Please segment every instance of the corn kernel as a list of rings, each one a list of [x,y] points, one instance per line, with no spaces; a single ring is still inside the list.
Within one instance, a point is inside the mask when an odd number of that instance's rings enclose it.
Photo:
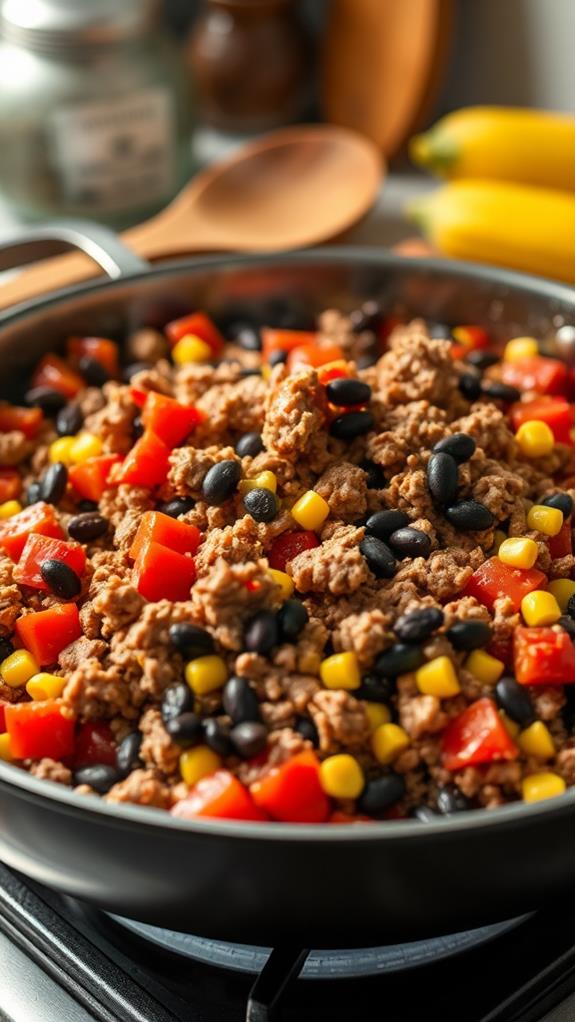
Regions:
[[[474,677],[484,684],[489,685],[493,685],[498,681],[502,674],[505,666],[503,662],[481,649],[477,649],[472,651],[465,661],[465,669],[469,671]]]
[[[548,536],[556,536],[560,531],[563,524],[563,513],[557,508],[548,507],[543,505],[533,505],[529,510],[527,516],[527,523],[530,529],[536,530]]]
[[[551,735],[547,727],[543,721],[537,720],[519,734],[517,741],[520,748],[525,755],[532,756],[539,759],[544,760],[552,758],[555,754],[555,745]]]
[[[184,781],[191,787],[204,777],[208,776],[216,772],[222,766],[222,760],[214,751],[207,746],[196,746],[192,748],[184,751],[180,756],[179,762],[180,772]]]
[[[39,672],[39,667],[31,653],[24,649],[18,649],[4,659],[0,665],[0,675],[5,684],[13,688],[17,688],[23,686],[29,681],[31,677]]]
[[[242,495],[255,488],[260,488],[267,489],[274,493],[277,491],[277,478],[273,472],[266,470],[254,478],[241,480],[238,487],[239,491]]]
[[[61,695],[66,683],[66,679],[49,673],[40,672],[32,677],[26,684],[26,690],[29,696],[35,701],[39,701],[58,698]]]
[[[71,450],[75,442],[76,437],[70,436],[66,436],[53,441],[49,448],[49,458],[52,463],[61,462],[67,465],[72,464]]]
[[[294,505],[291,510],[292,516],[299,525],[304,529],[318,531],[329,514],[329,505],[319,494],[312,490],[308,490]]]
[[[525,777],[522,782],[522,795],[525,802],[533,802],[556,796],[565,792],[566,788],[565,780],[557,774],[548,770]]]
[[[188,685],[196,695],[203,695],[221,688],[227,680],[228,674],[226,665],[223,659],[216,655],[209,655],[197,658],[188,662],[185,669],[185,677]]]
[[[516,740],[520,732],[520,725],[509,717],[502,711],[499,711],[499,715],[508,733],[513,740]]]
[[[275,584],[280,586],[282,598],[285,600],[289,599],[292,595],[295,587],[292,579],[287,573],[277,569],[273,569],[269,568],[268,572]]]
[[[9,733],[0,734],[0,760],[7,762],[11,762],[13,758],[11,751],[11,741]]]
[[[447,656],[439,656],[420,667],[415,673],[415,678],[418,689],[422,694],[435,696],[439,698],[445,698],[453,696],[460,692],[460,686],[453,663]]]
[[[209,344],[197,336],[189,334],[184,336],[177,342],[172,350],[172,359],[178,365],[183,365],[187,363],[202,363],[210,360],[212,356],[212,350]]]
[[[355,652],[343,652],[328,657],[320,663],[320,677],[325,687],[331,689],[342,689],[353,690],[359,688],[361,684],[360,670]]]
[[[553,432],[547,424],[541,420],[529,420],[520,426],[515,435],[518,444],[523,454],[528,457],[536,458],[544,456],[552,452],[554,448],[555,441]]]
[[[525,622],[530,627],[551,625],[558,621],[561,616],[561,610],[557,601],[552,593],[542,590],[536,590],[523,597],[521,604],[521,612]]]
[[[512,537],[504,540],[501,544],[498,551],[498,556],[502,563],[517,568],[528,569],[533,567],[537,559],[539,552],[537,543],[532,539],[525,537]]]
[[[10,500],[0,504],[0,519],[7,519],[12,517],[22,511],[22,505],[16,500]]]
[[[410,742],[409,736],[405,730],[397,724],[391,723],[384,723],[377,728],[372,737],[372,748],[375,758],[382,764],[390,764],[403,751],[409,746]]]
[[[562,612],[565,612],[570,599],[575,593],[575,582],[566,578],[553,580],[549,583],[548,588],[557,601]]]
[[[363,702],[363,706],[370,726],[370,730],[373,732],[382,725],[391,722],[391,713],[388,707],[384,704],[373,702]]]
[[[267,382],[270,378],[272,373],[272,368],[268,365],[263,365],[261,368],[261,375],[263,380]]]
[[[359,797],[365,785],[365,780],[363,772],[357,760],[349,754],[337,754],[324,759],[320,765],[320,782],[325,793],[331,797],[341,799],[354,799]]]
[[[77,434],[73,439],[73,443],[70,448],[69,455],[73,463],[80,463],[94,457],[98,457],[102,453],[103,445],[101,440],[97,435],[84,431]]]
[[[521,361],[525,358],[530,358],[538,355],[538,344],[535,338],[531,337],[518,337],[509,341],[505,347],[503,357],[504,361],[509,362]]]
[[[507,538],[506,533],[500,529],[496,529],[494,533],[494,539],[493,546],[490,552],[493,555],[497,555],[502,544]]]

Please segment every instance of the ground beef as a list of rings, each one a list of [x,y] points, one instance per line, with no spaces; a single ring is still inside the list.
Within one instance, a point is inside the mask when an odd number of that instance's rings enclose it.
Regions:
[[[370,726],[363,703],[344,690],[326,690],[322,689],[315,694],[309,704],[308,709],[318,731],[321,751],[327,754],[338,751],[341,746],[357,750],[366,745],[370,731]]]
[[[139,329],[129,336],[127,344],[129,355],[134,363],[143,362],[147,362],[154,363],[161,359],[167,354],[168,346],[166,339],[162,333],[150,327],[145,327]]]
[[[28,769],[32,775],[38,778],[69,786],[72,781],[72,771],[62,763],[49,758],[45,758],[31,763]]]
[[[288,563],[287,567],[299,592],[329,592],[335,595],[352,593],[370,578],[370,573],[366,562],[359,549],[359,544],[364,534],[363,529],[352,526],[338,526],[333,529],[324,530],[321,545],[300,554]]]
[[[95,434],[102,440],[104,452],[125,454],[132,447],[134,440],[134,421],[138,413],[138,409],[133,400],[129,387],[110,382],[104,385],[103,390],[106,402],[102,409],[93,413],[86,418],[84,423],[86,430]]]
[[[58,656],[58,663],[61,669],[67,672],[73,671],[84,661],[90,659],[100,659],[104,656],[108,649],[107,643],[97,639],[90,639],[85,636],[83,636],[63,649]]]
[[[7,466],[13,466],[19,464],[29,457],[32,452],[33,448],[32,444],[28,441],[24,434],[16,430],[11,432],[0,433],[0,464]]]
[[[359,467],[344,462],[327,469],[321,476],[315,486],[315,490],[326,500],[334,517],[345,519],[357,517],[365,513],[367,506],[367,473]]]
[[[139,755],[141,759],[147,767],[157,767],[163,774],[168,776],[176,774],[180,756],[183,749],[171,740],[164,726],[160,712],[155,709],[149,708],[142,716],[139,724],[143,737]]]
[[[273,373],[270,391],[266,403],[263,440],[267,450],[284,457],[291,458],[309,453],[316,433],[323,428],[325,420],[324,411],[325,397],[314,370],[306,369],[284,378],[281,367]]]
[[[162,781],[158,772],[154,769],[137,769],[126,778],[113,786],[105,797],[106,801],[113,803],[133,803],[153,807],[159,809],[168,809],[171,803],[170,787]]]

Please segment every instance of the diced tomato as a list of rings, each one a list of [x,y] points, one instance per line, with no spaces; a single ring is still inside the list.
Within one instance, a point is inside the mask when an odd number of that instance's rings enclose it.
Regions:
[[[262,355],[264,362],[268,361],[271,354],[276,351],[282,351],[291,352],[294,348],[303,346],[314,345],[317,339],[317,332],[285,329],[278,329],[266,327],[261,329],[262,343]]]
[[[501,367],[501,377],[504,383],[511,385],[523,392],[532,391],[542,395],[556,395],[565,393],[568,380],[568,371],[564,362],[543,356],[525,357],[513,362],[502,362]]]
[[[551,558],[556,559],[564,557],[572,554],[572,522],[570,518],[563,522],[560,532],[553,536],[548,538],[548,546]]]
[[[132,386],[128,389],[130,389],[130,395],[133,401],[139,408],[143,408],[146,402],[150,392],[141,390],[138,388]]]
[[[116,759],[117,744],[109,724],[104,721],[89,721],[80,725],[76,735],[73,762],[76,769],[90,765],[98,764],[115,765]]]
[[[332,345],[317,347],[315,344],[297,347],[291,350],[287,360],[287,367],[290,372],[294,372],[299,368],[306,366],[317,368],[336,361],[341,361],[344,357],[344,353],[342,349],[339,345]]]
[[[511,406],[509,414],[513,428],[516,432],[524,422],[532,420],[544,421],[552,431],[556,441],[567,444],[572,443],[571,432],[574,425],[574,410],[564,397],[554,397],[544,395],[527,402],[517,402]]]
[[[117,479],[121,483],[127,483],[138,486],[153,488],[165,482],[169,468],[169,457],[170,451],[166,444],[152,433],[147,430],[127,455]]]
[[[504,597],[510,598],[513,604],[514,610],[519,611],[521,602],[524,596],[536,589],[542,588],[546,581],[545,573],[535,568],[527,569],[514,568],[503,563],[495,556],[484,562],[472,575],[464,587],[463,594],[474,597],[491,610],[496,599]]]
[[[184,601],[190,597],[190,589],[196,578],[196,571],[193,559],[154,541],[142,546],[134,566],[134,581],[139,593],[148,600],[154,602],[164,599],[175,601]]]
[[[98,362],[106,371],[111,378],[116,378],[119,374],[119,354],[118,345],[109,339],[96,337],[71,337],[67,343],[68,353],[73,364],[77,366],[82,357],[89,357]]]
[[[5,733],[6,729],[5,718],[5,710],[6,706],[10,705],[9,703],[3,700],[0,700],[0,734]]]
[[[122,461],[121,455],[111,454],[91,458],[70,467],[68,471],[69,481],[80,496],[88,500],[99,502],[107,486],[112,467]]]
[[[38,364],[31,381],[33,387],[45,386],[58,391],[68,398],[74,398],[86,385],[81,375],[74,371],[65,361],[55,354],[47,354]]]
[[[517,757],[518,750],[505,727],[494,701],[489,698],[481,698],[467,707],[464,711],[450,721],[442,736],[442,763],[447,770],[456,771],[464,768],[501,760],[510,760]]]
[[[513,664],[513,654],[512,639],[501,639],[499,640],[490,642],[487,648],[487,652],[492,656],[504,663],[507,669]]]
[[[65,564],[79,576],[83,574],[86,562],[85,552],[80,544],[32,533],[28,537],[20,558],[13,572],[14,580],[18,583],[42,590],[50,589],[43,579],[40,570],[42,563],[49,559],[55,559]]]
[[[177,803],[171,811],[174,816],[181,818],[216,818],[261,821],[267,819],[266,815],[256,806],[248,790],[236,777],[226,770],[220,770],[200,780],[193,788],[188,798]]]
[[[142,415],[142,422],[145,428],[157,436],[170,448],[177,447],[202,420],[202,415],[194,406],[184,406],[174,399],[155,392],[150,392],[147,396]]]
[[[174,345],[185,336],[190,335],[197,337],[207,343],[216,355],[220,352],[225,342],[219,331],[209,317],[201,312],[197,312],[168,323],[165,327],[164,331],[169,342]]]
[[[339,810],[335,810],[329,817],[328,823],[334,825],[345,825],[365,823],[370,823],[374,821],[371,818],[367,816],[359,814],[352,815]]]
[[[55,604],[44,611],[31,613],[19,618],[16,623],[16,632],[21,643],[33,656],[42,667],[56,663],[60,651],[81,636],[82,632],[78,609],[75,603]]]
[[[57,761],[64,759],[73,753],[75,722],[60,700],[50,700],[11,704],[7,706],[5,712],[7,732],[10,736],[10,746],[12,755],[17,759],[39,759],[47,757]]]
[[[6,467],[8,468],[0,468],[0,503],[18,498],[22,490],[22,479],[17,469]]]
[[[575,683],[575,647],[567,632],[547,627],[531,628],[517,627],[514,632],[514,659],[515,675],[518,682],[525,685]]]
[[[150,543],[154,542],[183,554],[196,552],[200,541],[200,533],[196,526],[182,522],[158,511],[147,511],[142,515],[140,523],[129,552],[130,558],[136,560],[142,549]]]
[[[346,360],[339,360],[332,363],[328,363],[318,368],[318,379],[321,384],[326,386],[330,381],[341,378],[347,378],[349,375]]]
[[[256,805],[274,819],[282,822],[303,823],[322,823],[327,821],[329,814],[329,803],[320,783],[319,761],[313,751],[304,751],[292,757],[279,766],[272,768],[269,772],[250,786],[250,791]]]
[[[17,561],[21,555],[29,535],[36,534],[58,538],[64,538],[63,530],[55,519],[53,506],[39,501],[7,519],[0,521],[0,546],[12,560]]]
[[[286,563],[304,551],[319,546],[319,541],[316,534],[310,530],[302,530],[283,533],[274,540],[271,546],[268,558],[270,567],[277,570],[285,571]]]
[[[40,408],[36,407],[27,408],[3,403],[0,406],[0,432],[6,432],[19,431],[24,434],[26,438],[30,439],[36,435],[43,421],[43,414]]]

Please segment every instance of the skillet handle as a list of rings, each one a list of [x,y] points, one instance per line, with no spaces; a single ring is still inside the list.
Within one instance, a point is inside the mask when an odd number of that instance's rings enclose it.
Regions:
[[[10,269],[72,249],[78,249],[94,260],[112,280],[149,270],[149,264],[131,251],[111,229],[90,221],[62,219],[30,227],[19,228],[12,233],[0,237],[0,271]]]

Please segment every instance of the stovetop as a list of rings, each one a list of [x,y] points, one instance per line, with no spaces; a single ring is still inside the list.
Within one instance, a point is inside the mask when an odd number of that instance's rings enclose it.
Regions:
[[[575,902],[470,933],[390,948],[307,953],[298,948],[257,949],[195,938],[113,918],[34,884],[0,865],[0,1021],[5,1022],[245,1022],[324,1022],[351,1022],[375,1014],[389,1022],[419,1020],[449,1022],[572,1022],[575,1017]]]

